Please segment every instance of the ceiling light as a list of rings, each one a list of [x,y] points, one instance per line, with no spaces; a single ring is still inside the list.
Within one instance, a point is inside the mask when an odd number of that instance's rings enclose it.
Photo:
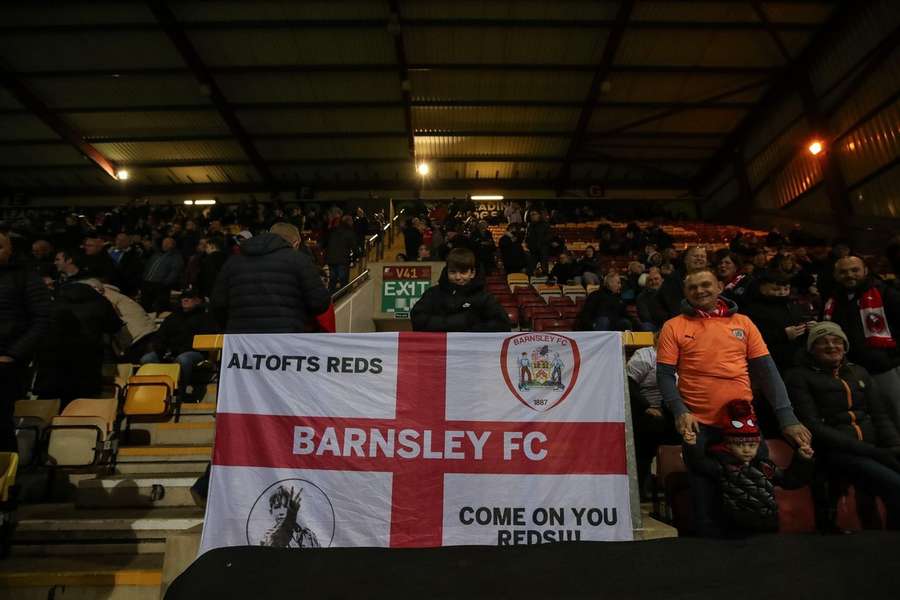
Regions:
[[[217,200],[213,199],[200,199],[198,200],[194,200],[194,205],[215,205]]]
[[[823,149],[823,145],[821,141],[816,140],[811,143],[808,147],[809,152],[813,155],[817,155],[821,153]]]
[[[430,166],[425,162],[421,162],[417,167],[417,172],[422,176],[426,176],[429,174],[430,170]]]
[[[194,204],[194,201],[192,200],[184,200],[184,204],[189,206]]]
[[[121,169],[116,172],[116,178],[121,181],[124,181],[128,179],[130,175],[128,170],[122,169]]]
[[[504,195],[473,195],[470,200],[504,200]]]

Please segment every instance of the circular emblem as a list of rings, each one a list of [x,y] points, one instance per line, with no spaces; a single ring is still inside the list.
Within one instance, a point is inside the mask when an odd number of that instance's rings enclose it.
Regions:
[[[505,340],[501,352],[501,368],[506,385],[515,397],[524,405],[539,412],[545,412],[560,404],[569,394],[575,385],[580,367],[580,355],[577,344],[573,339],[552,333],[537,333],[533,332],[516,335]]]
[[[254,503],[247,518],[246,529],[247,544],[255,546],[265,546],[289,548],[309,548],[330,547],[335,534],[335,515],[331,501],[320,487],[305,479],[294,478],[282,480],[272,484],[263,491]]]
[[[866,317],[866,325],[868,329],[874,333],[880,333],[884,331],[885,327],[885,322],[883,317],[879,314],[873,313],[869,313]]]

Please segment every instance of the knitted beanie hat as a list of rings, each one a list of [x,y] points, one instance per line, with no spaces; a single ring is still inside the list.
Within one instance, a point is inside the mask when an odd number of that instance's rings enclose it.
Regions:
[[[726,442],[731,441],[760,441],[760,432],[756,422],[756,419],[751,402],[744,400],[732,400],[725,407],[725,412],[726,418],[722,432]]]
[[[825,321],[817,323],[809,328],[807,340],[807,351],[811,352],[813,345],[817,339],[826,335],[832,335],[840,337],[844,342],[845,350],[849,350],[849,341],[846,335],[840,326],[836,323],[829,321]]]

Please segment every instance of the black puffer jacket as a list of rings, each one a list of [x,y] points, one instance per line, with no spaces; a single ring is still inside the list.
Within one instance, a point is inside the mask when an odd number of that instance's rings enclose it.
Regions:
[[[778,530],[778,509],[774,488],[795,489],[802,487],[812,480],[814,469],[814,462],[795,454],[792,464],[787,470],[778,469],[770,460],[756,458],[746,464],[726,450],[723,445],[709,447],[708,455],[696,457],[692,463],[706,476],[717,480],[724,514],[732,526],[745,531],[773,532]],[[699,446],[685,446],[687,452],[703,453]]]
[[[51,305],[49,292],[37,274],[30,272],[25,265],[8,264],[0,266],[0,356],[8,355],[19,361],[25,362],[32,356],[38,345],[49,331]]]
[[[803,361],[803,365],[789,371],[785,379],[790,398],[799,419],[812,432],[814,448],[823,453],[834,450],[872,457],[877,448],[890,448],[900,446],[900,434],[888,415],[878,391],[868,372],[860,366],[847,362],[835,372],[820,369],[807,354]]]
[[[788,297],[767,297],[755,292],[751,300],[741,303],[741,312],[747,315],[752,320],[759,330],[779,370],[784,370],[796,365],[806,339],[805,335],[792,341],[788,339],[785,327],[798,325],[804,322],[803,308]]]
[[[302,333],[314,329],[314,317],[328,309],[331,299],[311,258],[306,254],[296,251],[280,235],[264,233],[247,240],[241,247],[242,254],[230,258],[225,264],[216,281],[212,297],[212,309],[219,322],[224,324],[226,333]]]
[[[594,331],[594,325],[598,318],[605,317],[613,322],[628,319],[626,306],[620,296],[612,293],[605,288],[593,292],[587,297],[584,306],[576,318],[575,327],[577,331]]]
[[[193,349],[193,340],[195,335],[218,333],[219,329],[218,325],[210,314],[206,312],[205,307],[198,307],[193,310],[186,312],[182,310],[175,311],[164,320],[153,340],[153,348],[161,357],[171,353],[173,357]]]
[[[465,286],[454,285],[448,281],[446,267],[441,274],[438,285],[429,288],[412,309],[411,318],[414,331],[449,332],[501,332],[510,331],[511,327],[505,311],[493,295],[484,289],[484,281],[479,275]]]

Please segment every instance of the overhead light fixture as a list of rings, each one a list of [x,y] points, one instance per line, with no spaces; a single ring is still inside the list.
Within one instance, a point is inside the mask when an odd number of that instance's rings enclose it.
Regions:
[[[430,167],[427,162],[422,162],[417,166],[417,170],[418,174],[424,177],[428,175],[430,171]]]
[[[192,200],[184,200],[184,204],[189,206],[194,204],[194,201]]]
[[[124,169],[121,169],[116,172],[116,178],[121,181],[123,181],[128,180],[130,175],[128,170]]]
[[[473,195],[470,200],[504,200],[504,195]]]
[[[213,199],[200,199],[198,200],[194,200],[194,205],[215,205],[217,200]]]
[[[823,145],[821,141],[815,139],[808,147],[808,149],[811,154],[815,156],[821,153],[823,149]]]

